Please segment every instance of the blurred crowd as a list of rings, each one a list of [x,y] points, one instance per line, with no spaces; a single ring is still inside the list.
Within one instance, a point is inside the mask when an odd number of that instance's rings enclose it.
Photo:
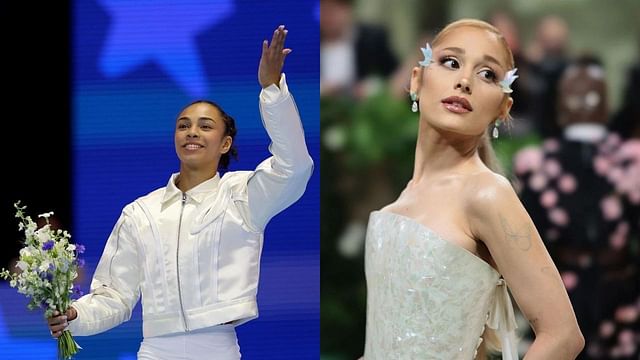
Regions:
[[[640,354],[640,101],[634,91],[640,87],[640,56],[625,72],[625,82],[621,105],[614,109],[610,103],[604,65],[594,48],[572,54],[569,50],[571,35],[566,20],[557,15],[544,16],[538,20],[532,40],[524,47],[517,24],[508,12],[494,12],[487,20],[501,31],[512,49],[520,77],[514,87],[513,121],[502,125],[501,137],[495,144],[500,152],[500,142],[511,142],[504,165],[561,273],[587,343],[581,359],[638,359]],[[322,188],[322,351],[327,354],[342,348],[355,355],[363,342],[365,297],[362,251],[368,214],[393,200],[409,179],[415,144],[415,134],[406,124],[416,127],[417,118],[409,112],[408,85],[410,70],[419,60],[419,48],[431,38],[427,32],[416,45],[415,57],[400,59],[394,56],[385,27],[360,23],[354,14],[353,2],[348,0],[321,0],[321,68]],[[339,328],[342,336],[325,336]],[[339,315],[349,319],[340,324]]]

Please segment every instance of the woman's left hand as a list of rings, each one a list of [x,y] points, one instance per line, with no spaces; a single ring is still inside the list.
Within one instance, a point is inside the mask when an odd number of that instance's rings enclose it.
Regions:
[[[266,88],[272,84],[278,85],[285,58],[292,50],[288,48],[284,48],[284,44],[288,30],[286,30],[284,25],[281,25],[275,30],[270,45],[267,40],[264,40],[262,46],[262,55],[260,60],[258,77],[262,88]]]

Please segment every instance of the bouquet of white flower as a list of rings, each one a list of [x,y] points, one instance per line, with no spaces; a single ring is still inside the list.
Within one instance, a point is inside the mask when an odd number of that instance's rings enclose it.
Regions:
[[[70,305],[72,295],[83,295],[78,287],[73,285],[73,281],[77,276],[78,267],[83,265],[83,260],[78,258],[78,254],[84,253],[84,246],[71,244],[69,240],[71,236],[66,230],[52,229],[48,219],[54,212],[45,213],[38,216],[45,219],[45,225],[40,227],[28,216],[24,215],[25,206],[20,207],[20,201],[14,204],[16,211],[16,217],[20,219],[19,229],[25,233],[24,246],[20,251],[19,260],[16,265],[18,272],[13,274],[4,269],[0,272],[0,277],[10,281],[10,286],[18,289],[19,293],[26,295],[30,300],[28,304],[29,309],[43,308],[45,318],[50,318],[55,310],[64,313]],[[70,332],[66,329],[58,339],[58,358],[69,359],[81,349],[74,340]]]

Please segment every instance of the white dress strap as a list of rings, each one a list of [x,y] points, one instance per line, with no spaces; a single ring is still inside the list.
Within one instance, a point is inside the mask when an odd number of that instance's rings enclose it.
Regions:
[[[506,283],[502,277],[497,282],[495,293],[487,322],[487,326],[496,331],[500,337],[502,350],[502,360],[518,360],[517,338],[515,332],[517,325],[515,319],[514,311],[508,291]]]

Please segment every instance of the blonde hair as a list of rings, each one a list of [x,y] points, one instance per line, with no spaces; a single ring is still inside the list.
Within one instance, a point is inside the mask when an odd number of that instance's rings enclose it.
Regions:
[[[492,25],[484,21],[475,19],[460,19],[449,24],[440,31],[435,37],[432,43],[434,48],[450,33],[458,28],[467,27],[472,27],[485,30],[495,35],[498,40],[503,47],[506,55],[507,64],[510,69],[515,67],[513,54],[506,40],[500,31]],[[489,137],[488,130],[482,135],[478,148],[479,155],[484,164],[493,171],[500,174],[504,174],[501,166],[496,156]],[[507,116],[506,122],[511,121],[511,117]]]
[[[505,52],[508,67],[511,69],[515,67],[513,54],[506,40],[500,31],[492,25],[484,21],[473,19],[460,19],[449,24],[440,31],[435,37],[432,43],[434,48],[450,33],[458,28],[467,27],[472,27],[485,30],[495,35],[502,46]],[[504,174],[491,143],[487,129],[481,137],[478,148],[478,152],[481,159],[486,166],[493,171],[500,174]],[[490,353],[500,352],[501,348],[501,343],[499,337],[495,331],[486,326],[482,335],[483,341],[478,350],[478,359],[485,358]],[[508,116],[504,121],[510,121],[512,117]]]

